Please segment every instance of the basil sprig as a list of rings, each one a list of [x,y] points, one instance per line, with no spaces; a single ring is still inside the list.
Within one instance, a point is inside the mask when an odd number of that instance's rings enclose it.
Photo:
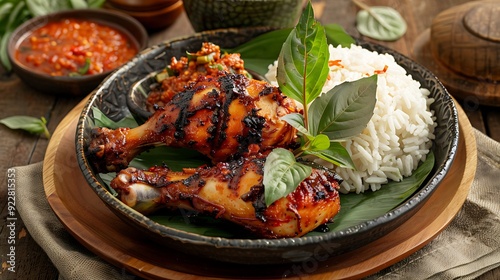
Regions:
[[[0,120],[0,123],[6,126],[11,129],[20,129],[36,135],[42,135],[49,139],[50,139],[51,135],[47,127],[47,121],[44,117],[38,118],[33,117],[29,116],[12,116]]]
[[[280,88],[283,93],[303,105],[303,114],[297,113],[286,115],[282,119],[297,129],[301,142],[301,147],[293,151],[282,149],[275,149],[268,155],[264,168],[264,177],[263,182],[265,189],[264,194],[266,206],[294,191],[297,186],[312,173],[312,168],[305,163],[295,161],[297,156],[308,155],[314,156],[336,165],[348,168],[356,168],[348,152],[339,142],[347,138],[359,134],[366,126],[373,114],[376,100],[376,91],[377,79],[376,75],[351,82],[345,82],[322,94],[323,87],[329,75],[329,52],[325,28],[315,18],[311,3],[309,2],[302,14],[297,25],[289,34],[283,45],[278,59],[277,80]]]

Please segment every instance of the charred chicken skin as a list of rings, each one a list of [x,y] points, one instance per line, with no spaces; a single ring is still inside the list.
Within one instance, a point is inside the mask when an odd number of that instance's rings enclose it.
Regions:
[[[197,82],[191,85],[184,91],[175,95],[163,108],[159,108],[144,124],[135,128],[121,128],[114,130],[103,128],[93,129],[87,155],[95,165],[98,172],[116,171],[126,168],[131,160],[140,153],[154,146],[163,145],[195,149],[210,158],[214,163],[226,161],[237,158],[248,151],[249,144],[258,144],[261,150],[277,147],[288,148],[296,144],[296,130],[280,118],[284,115],[300,111],[291,99],[285,97],[278,89],[265,82],[251,79],[239,74],[230,74],[215,78],[209,78],[200,76]]]
[[[299,237],[313,230],[317,227],[327,222],[338,213],[340,206],[338,190],[340,181],[337,175],[328,170],[314,169],[311,175],[307,178],[289,195],[278,200],[266,208],[264,200],[263,169],[267,153],[257,153],[252,155],[248,155],[232,161],[218,163],[211,167],[203,167],[177,172],[172,171],[165,167],[153,167],[146,171],[130,167],[119,172],[116,178],[112,180],[111,185],[120,195],[121,201],[140,212],[147,214],[160,208],[167,207],[192,210],[230,221],[247,229],[259,237],[268,238]]]

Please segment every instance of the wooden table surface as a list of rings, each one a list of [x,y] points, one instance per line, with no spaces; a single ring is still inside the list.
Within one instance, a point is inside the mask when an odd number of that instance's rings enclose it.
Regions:
[[[392,42],[386,42],[376,41],[361,37],[355,26],[355,18],[358,8],[349,0],[313,0],[315,14],[322,23],[337,23],[343,26],[347,32],[355,36],[384,45],[410,57],[413,57],[413,48],[416,38],[431,26],[432,19],[440,12],[453,6],[471,1],[463,0],[363,0],[367,5],[383,5],[392,7],[399,11],[408,23],[407,33],[399,40]],[[0,118],[17,115],[28,115],[36,117],[45,117],[48,121],[49,130],[53,131],[64,116],[84,97],[66,97],[46,95],[37,92],[25,84],[15,75],[6,72],[0,67]],[[47,139],[34,136],[24,132],[11,130],[0,124],[0,138],[2,142],[0,146],[0,200],[2,224],[0,233],[1,263],[7,259],[7,239],[9,230],[6,226],[7,208],[7,169],[16,166],[21,166],[42,161],[48,143]],[[28,233],[16,242],[16,273],[10,273],[2,266],[0,273],[0,279],[57,279],[58,273],[48,257]],[[473,102],[460,102],[473,126],[496,140],[500,142],[500,107],[481,106]],[[165,40],[194,33],[185,14],[180,17],[172,26],[164,30],[150,34],[150,46]],[[498,279],[500,275],[499,269],[481,276],[482,279]],[[17,220],[17,232],[26,231],[21,220]]]

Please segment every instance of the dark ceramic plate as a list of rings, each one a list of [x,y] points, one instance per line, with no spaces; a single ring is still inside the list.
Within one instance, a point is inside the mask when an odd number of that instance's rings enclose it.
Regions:
[[[223,261],[247,264],[280,263],[303,261],[316,254],[336,255],[349,251],[372,242],[396,228],[414,214],[420,208],[442,181],[451,165],[456,153],[459,133],[457,112],[452,99],[445,89],[435,76],[426,69],[404,56],[379,45],[363,44],[366,48],[383,53],[389,53],[417,80],[431,92],[431,96],[436,100],[432,106],[437,118],[436,137],[433,146],[436,162],[430,175],[418,190],[406,201],[384,215],[346,229],[297,238],[271,239],[259,239],[210,237],[189,232],[162,225],[126,206],[108,192],[102,179],[91,167],[85,155],[89,134],[94,125],[92,108],[97,107],[111,119],[118,120],[130,114],[126,100],[126,94],[135,83],[146,77],[151,73],[163,69],[168,63],[171,56],[183,56],[186,51],[193,51],[198,49],[203,41],[210,41],[225,48],[235,47],[268,30],[267,29],[232,29],[201,33],[194,36],[167,42],[147,49],[130,62],[109,76],[91,96],[80,117],[77,130],[77,158],[84,176],[97,195],[120,217],[132,225],[142,230],[145,235],[163,246],[199,256]]]

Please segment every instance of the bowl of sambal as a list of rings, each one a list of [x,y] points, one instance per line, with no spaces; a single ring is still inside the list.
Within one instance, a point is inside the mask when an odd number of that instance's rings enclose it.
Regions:
[[[84,95],[89,93],[93,90],[114,70],[135,57],[139,52],[147,46],[148,36],[146,31],[140,23],[131,17],[123,14],[101,9],[83,9],[58,12],[34,18],[29,20],[20,26],[12,33],[8,45],[8,56],[13,66],[13,70],[26,84],[39,91],[46,93],[66,95]]]

